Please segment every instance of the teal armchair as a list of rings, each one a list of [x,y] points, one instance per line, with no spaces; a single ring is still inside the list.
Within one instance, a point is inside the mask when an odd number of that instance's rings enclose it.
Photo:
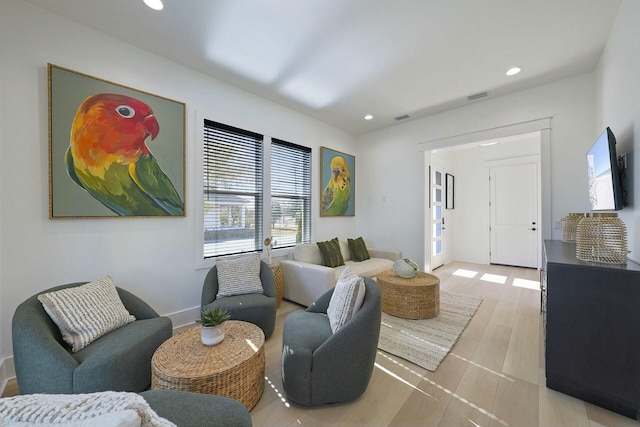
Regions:
[[[381,295],[377,283],[370,278],[364,277],[366,291],[362,306],[346,324],[333,334],[326,312],[335,289],[329,290],[306,309],[292,312],[285,319],[283,328],[282,349],[282,378],[283,388],[290,401],[305,406],[347,402],[354,400],[365,392],[373,373],[381,324]]]
[[[205,278],[202,291],[201,304],[201,308],[211,308],[220,307],[229,311],[231,315],[231,319],[249,322],[255,324],[263,330],[266,340],[270,337],[275,329],[276,313],[276,290],[274,277],[271,268],[264,261],[260,261],[260,278],[264,292],[260,294],[255,293],[230,296],[220,298],[216,298],[219,287],[218,281],[217,266],[212,267]]]
[[[172,322],[168,317],[161,317],[147,303],[128,291],[116,288],[124,305],[136,320],[101,337],[76,353],[72,353],[70,348],[63,340],[58,328],[45,311],[36,294],[27,299],[16,308],[12,321],[13,355],[17,381],[21,394],[41,393],[60,394],[86,393],[111,390],[120,391],[141,392],[151,385],[151,359],[156,349],[172,335]],[[38,294],[81,285],[85,282],[64,285],[42,291]]]

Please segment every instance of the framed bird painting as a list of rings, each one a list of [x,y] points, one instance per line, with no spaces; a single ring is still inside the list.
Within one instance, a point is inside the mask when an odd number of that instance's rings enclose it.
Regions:
[[[339,216],[355,216],[355,157],[347,154],[324,147],[320,147],[321,165],[320,163],[321,185],[320,215],[324,217]]]
[[[50,218],[165,217],[185,217],[185,104],[57,66],[48,63],[49,115],[49,180]]]

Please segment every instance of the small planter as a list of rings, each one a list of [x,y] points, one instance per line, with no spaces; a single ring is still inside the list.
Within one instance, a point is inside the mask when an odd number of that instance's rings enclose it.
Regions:
[[[201,331],[201,339],[203,344],[210,346],[220,343],[224,338],[223,326],[225,321],[231,318],[230,312],[219,307],[207,308],[201,309],[201,317],[196,321],[202,324]]]
[[[224,324],[216,326],[201,326],[201,339],[203,344],[208,346],[212,346],[217,344],[223,341],[225,335],[223,328]]]

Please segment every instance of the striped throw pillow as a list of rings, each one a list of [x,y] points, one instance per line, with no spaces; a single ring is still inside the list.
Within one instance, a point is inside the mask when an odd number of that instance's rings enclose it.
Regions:
[[[332,332],[335,333],[349,321],[357,312],[361,308],[364,298],[366,289],[363,278],[353,274],[347,265],[338,279],[327,310],[327,314]]]
[[[220,259],[216,261],[218,281],[218,292],[216,298],[245,294],[256,293],[262,293],[264,292],[260,276],[260,258],[258,254],[246,256],[233,259]]]
[[[106,276],[100,279],[80,286],[63,289],[39,295],[38,299],[43,305],[44,309],[60,330],[63,340],[72,347],[72,352],[77,352],[102,336],[128,323],[135,321],[135,317],[129,313],[123,304],[110,277]]]

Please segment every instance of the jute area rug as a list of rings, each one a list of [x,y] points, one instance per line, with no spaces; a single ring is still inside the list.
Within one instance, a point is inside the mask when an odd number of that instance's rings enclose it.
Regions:
[[[405,319],[393,316],[383,312],[378,348],[384,351],[412,362],[430,371],[435,371],[443,359],[450,351],[482,302],[481,298],[477,296],[440,292],[440,314],[436,317],[431,319],[417,320]]]

